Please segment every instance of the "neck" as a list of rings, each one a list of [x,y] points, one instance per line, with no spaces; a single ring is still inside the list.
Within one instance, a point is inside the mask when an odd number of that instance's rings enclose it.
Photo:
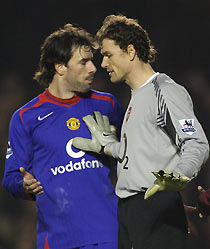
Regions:
[[[146,82],[155,72],[149,63],[146,63],[140,62],[134,66],[127,78],[126,83],[134,90],[138,88]]]
[[[49,84],[48,91],[49,89],[50,94],[54,95],[56,97],[63,99],[69,99],[75,96],[76,94],[68,89],[67,88],[64,84],[61,83],[63,82],[59,82],[59,80],[54,77],[53,81]]]

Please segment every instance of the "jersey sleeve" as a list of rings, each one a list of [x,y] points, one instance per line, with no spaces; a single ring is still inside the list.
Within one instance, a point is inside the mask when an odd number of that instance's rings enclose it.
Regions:
[[[21,174],[19,170],[20,167],[24,167],[30,174],[31,172],[32,152],[32,140],[28,130],[25,129],[24,124],[20,118],[17,111],[13,116],[10,122],[9,131],[9,138],[8,147],[6,155],[5,166],[5,170],[3,179],[2,184],[5,189],[14,197],[25,199],[33,199],[32,197],[24,192],[23,184],[23,179]]]
[[[187,176],[192,179],[197,175],[201,167],[206,161],[209,155],[209,147],[207,139],[201,125],[198,120],[194,113],[193,108],[193,104],[190,96],[184,87],[180,86],[176,84],[171,84],[161,90],[168,110],[169,118],[167,117],[171,123],[175,130],[176,135],[177,139],[176,143],[180,148],[180,160],[174,170],[176,172]],[[171,130],[172,134],[174,132]]]
[[[113,125],[117,128],[117,136],[119,140],[120,138],[121,128],[123,120],[124,114],[124,113],[123,109],[121,105],[115,97],[113,97],[114,101],[114,106],[112,114],[111,112],[110,123]]]
[[[121,129],[124,116],[124,112],[122,107],[120,103],[119,103],[115,97],[114,98],[114,109],[111,116],[110,122],[111,124],[116,126],[117,130],[117,136],[120,141],[120,139]],[[117,159],[119,154],[120,146],[120,142],[117,142],[110,145],[109,149],[111,152],[113,157]]]

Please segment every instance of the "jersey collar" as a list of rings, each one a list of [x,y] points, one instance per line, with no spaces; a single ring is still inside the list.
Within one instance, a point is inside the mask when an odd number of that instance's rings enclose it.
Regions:
[[[77,95],[71,98],[67,99],[65,99],[59,98],[53,95],[49,92],[48,88],[47,88],[44,93],[45,93],[46,96],[52,100],[53,100],[59,103],[64,104],[68,104],[66,105],[70,104],[71,105],[78,102],[81,98],[81,97]]]

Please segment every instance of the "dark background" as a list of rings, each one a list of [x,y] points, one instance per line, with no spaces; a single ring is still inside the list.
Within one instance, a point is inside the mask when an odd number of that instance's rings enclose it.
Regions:
[[[210,68],[209,64],[210,46],[210,0],[204,0],[199,1],[193,0],[140,0],[136,1],[112,0],[68,0],[9,0],[1,2],[0,9],[0,130],[0,181],[2,180],[4,168],[5,154],[7,145],[9,121],[13,112],[22,105],[44,90],[32,79],[37,68],[40,55],[40,47],[45,37],[67,23],[76,23],[95,35],[105,17],[110,14],[122,13],[129,17],[138,19],[139,23],[147,30],[153,43],[158,51],[158,55],[153,67],[155,71],[164,72],[170,76],[178,83],[186,87],[193,99],[195,112],[202,125],[209,140],[210,136],[210,120],[209,116],[210,106]],[[4,189],[0,186],[0,249],[36,249],[36,227],[35,204],[29,201],[16,200],[9,196]],[[94,89],[111,92],[118,98],[125,110],[130,97],[130,89],[123,83],[112,85],[109,81],[108,75],[100,68],[101,57],[97,51],[94,61],[98,69],[95,79]],[[210,225],[199,220],[196,215],[188,213],[191,223],[191,234],[189,238],[190,249],[210,249]],[[210,187],[210,161],[208,160],[206,167],[202,169],[198,177],[192,181],[182,193],[185,205],[197,205],[197,185],[201,184],[205,188]]]

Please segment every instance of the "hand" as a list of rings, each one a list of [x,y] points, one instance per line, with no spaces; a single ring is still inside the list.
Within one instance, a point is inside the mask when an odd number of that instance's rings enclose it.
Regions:
[[[197,209],[198,211],[199,217],[205,221],[207,221],[207,218],[210,214],[210,189],[204,190],[206,189],[204,189],[200,186],[198,186],[199,195],[198,200],[198,205]]]
[[[192,206],[184,205],[184,209],[186,213],[186,215],[188,226],[188,234],[191,234],[195,236],[198,236],[198,230],[196,225],[194,223],[192,218],[191,220],[191,215],[189,215],[195,213],[197,216],[197,207]]]
[[[168,190],[175,191],[179,191],[183,189],[184,189],[185,185],[191,180],[188,177],[179,175],[178,173],[174,172],[166,172],[162,170],[157,170],[159,171],[154,171],[152,172],[155,176],[157,178],[154,185],[146,191],[144,198],[146,200],[157,192],[160,191]]]
[[[198,199],[198,203],[196,207],[184,205],[185,211],[188,213],[196,213],[196,215],[198,215],[202,221],[206,222],[208,221],[208,217],[210,214],[210,189],[205,190],[200,186],[198,186],[199,195]]]
[[[185,208],[186,213],[193,213],[197,211],[197,207],[186,205],[184,205],[184,210]]]
[[[83,116],[83,120],[89,129],[91,133],[92,137],[92,139],[88,139],[80,137],[78,137],[74,138],[72,142],[73,146],[79,149],[86,151],[90,151],[98,153],[100,153],[104,152],[105,154],[109,154],[108,150],[106,150],[106,146],[118,141],[118,140],[115,133],[116,130],[114,126],[110,125],[108,116],[101,115],[101,113],[95,111],[93,115],[94,116],[88,115],[84,117]]]
[[[43,192],[43,187],[40,185],[41,183],[35,179],[33,175],[26,171],[25,168],[21,167],[19,169],[23,178],[23,187],[26,193],[31,194],[39,195],[43,193],[44,191]]]

